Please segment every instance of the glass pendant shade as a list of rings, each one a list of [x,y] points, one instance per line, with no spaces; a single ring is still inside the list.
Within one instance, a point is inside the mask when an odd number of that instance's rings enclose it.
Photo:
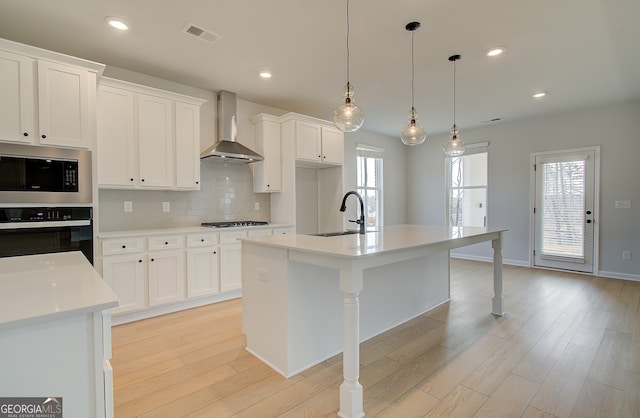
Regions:
[[[460,60],[461,56],[462,55],[456,54],[449,57],[448,60],[453,63],[453,118],[454,122],[450,129],[451,139],[443,145],[443,150],[446,157],[456,157],[464,154],[466,148],[464,142],[459,139],[459,130],[456,124],[456,108],[455,104],[456,92],[456,85],[455,81],[456,77],[456,61]]]
[[[451,139],[444,145],[443,150],[447,157],[456,157],[462,155],[466,150],[464,142],[459,139],[458,138],[459,131],[457,126],[454,124],[450,130],[451,135]]]
[[[336,127],[343,132],[353,132],[358,130],[363,125],[364,119],[364,114],[360,108],[353,101],[354,90],[353,86],[348,83],[344,88],[344,102],[334,112],[333,120]]]
[[[426,133],[425,128],[418,123],[417,117],[417,113],[414,107],[412,107],[409,113],[409,121],[408,125],[403,128],[401,134],[401,139],[404,144],[409,146],[422,144],[426,138]]]

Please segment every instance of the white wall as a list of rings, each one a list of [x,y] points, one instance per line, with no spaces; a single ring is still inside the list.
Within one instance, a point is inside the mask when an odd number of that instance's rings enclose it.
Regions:
[[[600,243],[599,271],[603,275],[640,280],[640,185],[637,171],[640,154],[640,101],[629,102],[573,111],[529,120],[498,123],[477,129],[461,130],[461,139],[468,143],[489,141],[488,222],[489,227],[505,227],[510,230],[506,233],[503,254],[506,262],[529,266],[530,183],[530,153],[594,146],[601,146],[599,221]],[[408,154],[409,172],[408,223],[443,225],[445,221],[445,172],[442,145],[447,139],[447,134],[428,138],[427,143]],[[461,249],[457,253],[472,257],[491,257],[491,250],[488,244]],[[632,200],[632,209],[614,209],[614,200]],[[622,260],[622,250],[632,250],[632,260]]]

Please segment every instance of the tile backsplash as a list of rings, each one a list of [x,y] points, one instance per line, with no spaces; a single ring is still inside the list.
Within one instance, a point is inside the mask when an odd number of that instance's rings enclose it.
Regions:
[[[186,192],[172,191],[99,189],[98,202],[98,223],[100,232],[161,228],[199,226],[201,222],[229,220],[263,220],[270,221],[270,195],[265,193],[253,194],[253,180],[250,166],[245,164],[223,164],[205,160],[201,162],[201,190]],[[132,201],[133,212],[124,212],[124,201]],[[163,202],[170,202],[170,212],[163,212]],[[259,206],[259,210],[255,210],[256,202]]]

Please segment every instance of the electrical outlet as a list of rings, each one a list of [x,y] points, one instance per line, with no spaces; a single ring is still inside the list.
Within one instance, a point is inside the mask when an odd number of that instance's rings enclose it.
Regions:
[[[631,251],[629,250],[623,250],[622,252],[622,256],[623,260],[631,260]]]
[[[620,209],[630,209],[631,207],[631,201],[629,200],[616,200],[615,203],[615,208]]]
[[[260,206],[259,202],[255,202],[254,204],[254,208],[257,212],[258,211],[260,210]]]
[[[165,201],[163,202],[162,203],[162,211],[165,212],[170,212],[170,202],[166,201]]]
[[[133,208],[132,201],[124,201],[124,212],[132,212],[133,210]]]

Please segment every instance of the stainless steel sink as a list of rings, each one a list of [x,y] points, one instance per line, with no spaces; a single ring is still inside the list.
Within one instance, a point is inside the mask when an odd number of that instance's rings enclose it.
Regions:
[[[326,233],[310,234],[308,235],[324,237],[341,236],[346,235],[357,234],[360,232],[357,230],[347,230],[349,231],[332,232]]]

